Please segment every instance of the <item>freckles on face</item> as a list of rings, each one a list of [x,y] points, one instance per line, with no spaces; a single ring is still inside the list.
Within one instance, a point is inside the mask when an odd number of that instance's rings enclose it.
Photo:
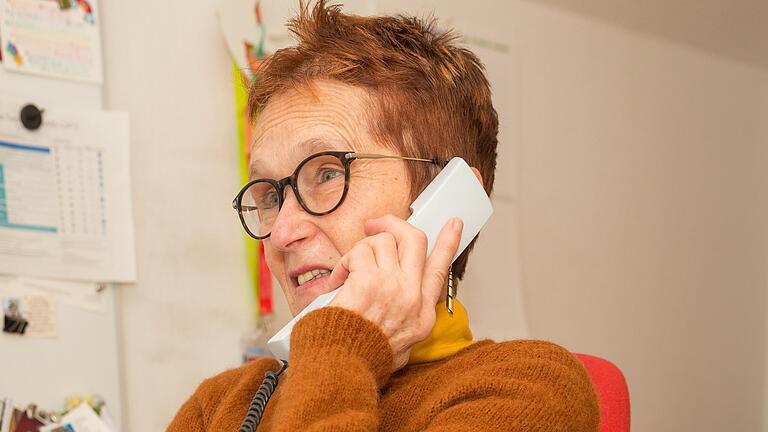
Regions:
[[[353,160],[350,165],[349,189],[343,204],[331,213],[321,216],[313,216],[302,209],[291,189],[287,188],[283,205],[272,228],[271,236],[264,241],[267,264],[282,288],[292,312],[297,313],[319,295],[328,291],[324,283],[324,272],[332,270],[341,257],[365,236],[363,227],[366,220],[390,214],[405,218],[409,215],[409,188],[404,162],[396,160],[361,160]],[[290,89],[273,97],[259,116],[254,131],[254,143],[251,154],[252,178],[283,178],[292,174],[299,163],[309,155],[322,151],[360,151],[385,154],[396,154],[388,147],[377,143],[370,134],[367,113],[370,104],[366,91],[348,85],[320,80],[308,88]]]

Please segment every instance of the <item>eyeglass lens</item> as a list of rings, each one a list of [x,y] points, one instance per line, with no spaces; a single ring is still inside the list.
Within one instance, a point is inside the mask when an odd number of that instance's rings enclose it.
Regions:
[[[345,183],[345,166],[335,155],[319,155],[306,161],[301,165],[296,174],[297,197],[304,208],[311,213],[320,214],[330,211],[339,204],[344,195]],[[274,183],[264,181],[254,183],[247,188],[242,195],[241,210],[244,222],[251,233],[259,237],[267,236],[271,231],[280,210],[280,195]]]

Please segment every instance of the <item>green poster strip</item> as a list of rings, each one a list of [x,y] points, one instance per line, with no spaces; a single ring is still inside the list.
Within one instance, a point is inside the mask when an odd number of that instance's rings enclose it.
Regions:
[[[248,148],[249,143],[246,143],[246,123],[248,115],[247,110],[247,85],[237,64],[233,60],[233,79],[235,96],[238,140],[239,144],[241,183],[244,184],[248,181]],[[254,314],[258,317],[260,308],[259,307],[259,243],[244,232],[244,236],[247,268],[253,290],[253,302]]]

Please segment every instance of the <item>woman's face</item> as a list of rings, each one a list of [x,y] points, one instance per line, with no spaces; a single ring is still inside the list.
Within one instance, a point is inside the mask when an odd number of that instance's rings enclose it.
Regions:
[[[327,275],[299,284],[299,277],[308,278],[313,270],[330,271],[344,254],[357,242],[364,238],[363,224],[367,220],[387,214],[393,214],[404,219],[409,216],[410,192],[405,163],[419,163],[396,160],[372,160],[362,159],[351,162],[349,190],[343,204],[332,213],[322,216],[311,216],[301,208],[291,188],[286,188],[284,203],[275,221],[269,238],[264,241],[267,264],[281,285],[292,313],[296,314],[318,296],[330,290],[326,286]],[[254,141],[251,154],[251,177],[280,179],[292,174],[299,163],[309,155],[326,150],[350,150],[360,152],[395,154],[393,150],[375,141],[372,137],[366,116],[370,103],[365,90],[343,84],[327,81],[316,81],[311,87],[285,91],[273,97],[259,116],[254,131]]]

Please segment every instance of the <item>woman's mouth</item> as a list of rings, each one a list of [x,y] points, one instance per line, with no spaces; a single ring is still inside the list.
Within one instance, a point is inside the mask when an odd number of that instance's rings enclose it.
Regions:
[[[321,278],[330,274],[330,271],[326,269],[314,269],[309,271],[308,271],[298,275],[297,280],[297,285],[300,287],[308,283]]]

